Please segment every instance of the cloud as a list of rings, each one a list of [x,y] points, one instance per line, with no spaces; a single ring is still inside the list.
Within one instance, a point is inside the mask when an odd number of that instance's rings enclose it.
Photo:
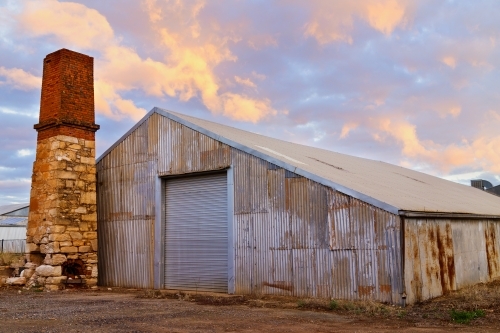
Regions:
[[[16,68],[6,68],[0,65],[0,77],[4,79],[2,82],[0,79],[0,85],[6,85],[11,87],[15,89],[23,90],[27,90],[38,89],[41,87],[41,78],[27,72],[22,69]]]
[[[236,82],[242,85],[253,88],[256,88],[256,84],[253,82],[248,78],[244,79],[238,76],[235,76],[234,78]]]
[[[304,34],[314,38],[321,44],[325,44],[336,41],[345,42],[351,44],[353,43],[352,31],[353,33],[355,19],[360,19],[365,21],[374,29],[386,35],[390,35],[398,26],[404,27],[407,22],[406,15],[408,15],[409,6],[407,1],[387,0],[344,1],[316,0],[310,2],[311,14],[309,21],[304,25]]]
[[[59,2],[55,0],[29,0],[22,3],[23,8],[20,14],[17,18],[21,24],[20,28],[31,36],[35,37],[48,35],[57,37],[60,42],[69,47],[80,49],[102,49],[114,41],[114,34],[112,29],[105,17],[96,10],[86,7],[85,5],[73,2]]]
[[[353,122],[349,122],[349,123],[344,124],[341,131],[340,138],[343,139],[347,137],[350,131],[351,131],[358,127],[358,124]]]
[[[21,149],[17,151],[17,156],[22,157],[24,157],[34,155],[34,150],[28,149]]]
[[[414,163],[418,161],[423,161],[440,169],[443,173],[447,173],[454,169],[465,166],[473,166],[497,173],[500,173],[500,135],[493,137],[487,137],[480,135],[472,141],[464,140],[461,144],[453,143],[446,145],[436,143],[431,140],[424,141],[420,140],[417,134],[416,126],[404,120],[393,120],[385,118],[386,119],[379,119],[377,126],[379,130],[382,130],[383,134],[397,140],[403,146],[402,151],[403,155],[413,160]]]
[[[455,69],[456,65],[456,59],[454,57],[448,56],[447,57],[443,57],[441,61],[445,64],[453,69]]]

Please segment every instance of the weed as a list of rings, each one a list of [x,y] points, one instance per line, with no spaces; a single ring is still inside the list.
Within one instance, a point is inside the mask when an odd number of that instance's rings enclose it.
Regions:
[[[465,324],[469,323],[471,320],[485,316],[485,314],[484,310],[478,309],[479,310],[467,311],[463,311],[451,309],[451,316],[452,320],[458,323]]]
[[[304,308],[306,306],[306,302],[303,300],[298,300],[297,302],[297,306],[300,308]]]
[[[329,304],[329,308],[330,310],[334,310],[338,308],[338,304],[335,300],[331,300]]]
[[[400,319],[403,319],[407,314],[407,312],[405,311],[400,311],[397,313],[397,317]]]

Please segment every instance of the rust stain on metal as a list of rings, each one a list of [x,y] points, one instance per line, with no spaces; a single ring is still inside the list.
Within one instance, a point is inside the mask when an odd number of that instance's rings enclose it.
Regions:
[[[490,223],[488,227],[485,229],[486,251],[488,268],[488,272],[490,279],[498,276],[499,272],[499,256],[496,245],[496,234],[494,224]]]
[[[366,296],[371,295],[375,288],[374,286],[359,286],[358,288],[358,292],[359,296]]]
[[[132,212],[117,212],[115,213],[111,213],[111,220],[127,220],[131,219],[133,215]]]
[[[273,283],[263,282],[263,285],[266,286],[283,290],[290,291],[292,292],[293,290],[294,289],[292,284],[282,281],[276,281]]]
[[[454,257],[453,252],[453,243],[450,224],[446,224],[445,231],[444,235],[441,234],[439,226],[437,229],[437,245],[439,253],[439,261],[442,292],[443,294],[447,294],[454,289],[456,276],[455,273]]]
[[[413,268],[413,278],[411,282],[412,288],[414,292],[415,300],[419,302],[422,298],[422,285],[421,281],[420,270],[418,267],[420,264],[420,256],[418,242],[418,238],[417,234],[410,234],[411,239],[412,249],[413,261],[415,265]]]
[[[384,284],[380,284],[382,285],[379,285],[380,292],[385,293],[390,293],[391,291],[391,285]]]

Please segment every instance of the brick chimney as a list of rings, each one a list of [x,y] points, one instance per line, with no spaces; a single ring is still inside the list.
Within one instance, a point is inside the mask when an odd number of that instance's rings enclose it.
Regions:
[[[28,285],[36,285],[43,286],[48,290],[60,289],[67,283],[92,286],[97,284],[97,231],[96,198],[95,133],[100,127],[95,124],[93,70],[93,58],[67,49],[62,49],[46,56],[44,60],[39,122],[33,127],[38,131],[36,157],[33,168],[27,235],[27,260],[25,276],[30,279]]]

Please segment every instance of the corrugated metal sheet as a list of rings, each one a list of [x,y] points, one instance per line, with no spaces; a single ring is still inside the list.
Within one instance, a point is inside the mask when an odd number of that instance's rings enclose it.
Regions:
[[[226,172],[208,175],[170,179],[166,181],[166,199],[165,258],[165,288],[172,289],[224,292],[228,293],[228,214],[227,177]]]
[[[235,199],[236,293],[245,294],[249,293],[287,295],[302,297],[328,297],[348,299],[367,299],[398,303],[401,299],[401,266],[399,236],[399,217],[334,191],[317,183],[284,170],[251,155],[235,150],[233,156]]]
[[[10,226],[0,225],[0,239],[8,240],[15,239],[26,239],[26,227],[24,226]]]
[[[0,239],[0,253],[25,253],[26,241],[25,239],[12,239],[8,240]]]
[[[435,219],[405,219],[405,277],[406,291],[408,295],[407,302],[412,303],[439,296],[466,286],[489,281],[500,276],[500,243],[498,237],[500,233],[500,222],[493,220],[457,220]]]

